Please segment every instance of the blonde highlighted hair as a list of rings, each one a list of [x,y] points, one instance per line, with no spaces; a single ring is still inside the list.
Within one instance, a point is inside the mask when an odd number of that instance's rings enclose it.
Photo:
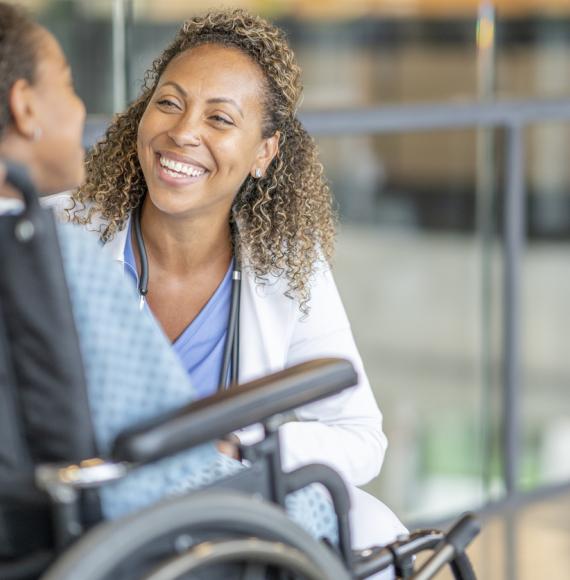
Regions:
[[[146,74],[141,95],[126,111],[116,117],[103,138],[90,153],[87,160],[87,182],[74,194],[75,206],[70,212],[72,220],[79,223],[89,223],[94,215],[100,216],[106,224],[101,233],[101,241],[107,241],[124,227],[129,215],[143,201],[147,188],[137,156],[137,134],[139,122],[166,67],[174,57],[185,51],[204,44],[215,44],[237,48],[247,55],[260,67],[265,80],[263,134],[266,138],[280,131],[279,152],[261,179],[247,177],[236,196],[230,218],[236,251],[253,271],[261,283],[267,275],[287,276],[287,296],[298,300],[301,312],[308,312],[310,278],[321,261],[330,261],[333,252],[336,220],[329,188],[325,180],[314,142],[296,117],[302,91],[299,67],[282,31],[268,21],[239,9],[228,11],[217,11],[193,18],[184,23],[174,40],[156,60]]]

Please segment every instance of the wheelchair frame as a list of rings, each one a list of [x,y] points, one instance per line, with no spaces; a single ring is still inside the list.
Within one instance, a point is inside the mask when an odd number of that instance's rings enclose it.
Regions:
[[[352,551],[348,516],[350,504],[347,490],[341,478],[334,470],[322,465],[309,465],[286,474],[282,468],[278,430],[284,421],[283,414],[356,385],[357,377],[351,363],[338,359],[324,359],[304,363],[230,390],[221,392],[122,433],[116,440],[109,460],[93,458],[72,464],[40,464],[35,466],[35,485],[51,505],[53,546],[59,558],[44,580],[103,580],[106,557],[99,546],[131,546],[134,551],[148,549],[143,540],[152,538],[153,515],[169,513],[159,533],[175,538],[168,546],[173,557],[145,576],[148,580],[173,580],[208,565],[241,560],[244,553],[253,563],[247,564],[242,578],[250,580],[264,579],[268,565],[280,568],[279,579],[287,574],[311,580],[364,578],[393,566],[397,577],[426,580],[449,562],[457,580],[471,580],[474,576],[464,550],[479,529],[472,516],[465,517],[446,535],[433,530],[418,531],[386,546]],[[130,517],[97,525],[85,534],[88,523],[83,509],[98,487],[126,476],[137,467],[222,437],[231,432],[258,422],[264,425],[265,439],[242,450],[244,458],[251,464],[248,468],[210,486],[209,490],[163,501]],[[329,546],[318,542],[289,520],[277,506],[283,507],[286,495],[313,483],[321,483],[330,494],[338,523],[338,546]],[[18,244],[29,244],[33,237],[50,228],[50,216],[39,207],[31,184],[22,170],[8,167],[7,179],[22,192],[27,205],[24,214],[16,220],[13,233]],[[205,520],[217,512],[216,531],[233,534],[229,539],[188,541],[178,507],[191,502],[196,512],[204,513]],[[52,559],[52,553],[36,552],[18,561],[0,562],[0,577],[4,580],[27,578],[43,571]],[[414,555],[426,549],[434,550],[432,557],[414,574]],[[215,506],[225,506],[233,515],[230,530],[224,528],[224,512]],[[100,555],[89,570],[77,568],[88,562],[91,551]],[[26,230],[32,237],[18,237],[18,225],[25,222],[32,226]],[[262,537],[252,540],[243,530],[260,530]],[[113,541],[110,545],[102,540],[110,535]],[[200,529],[200,520],[192,525]],[[132,544],[137,538],[141,545]]]
[[[281,414],[300,401],[290,391],[287,402],[281,398],[279,414],[264,419],[265,438],[257,444],[242,448],[244,457],[251,463],[250,467],[210,486],[203,491],[189,494],[187,499],[169,500],[150,510],[151,515],[165,508],[171,514],[180,513],[180,505],[187,501],[200,509],[206,519],[216,512],[221,533],[227,525],[236,533],[240,524],[222,523],[231,511],[239,508],[244,529],[248,529],[250,512],[259,510],[259,501],[264,500],[283,507],[286,495],[313,483],[321,483],[330,494],[337,518],[339,537],[338,547],[326,547],[335,553],[336,571],[333,561],[321,554],[321,547],[313,538],[304,537],[301,544],[291,539],[301,532],[298,528],[287,539],[287,548],[276,549],[276,537],[271,540],[244,538],[190,543],[149,575],[147,580],[173,580],[210,564],[220,564],[238,556],[281,566],[308,578],[365,578],[393,566],[397,577],[425,579],[430,578],[449,562],[457,580],[469,580],[475,577],[463,550],[479,530],[473,516],[464,517],[447,536],[435,530],[417,531],[386,546],[353,551],[350,546],[350,531],[348,523],[349,499],[344,483],[335,471],[323,465],[308,465],[287,474],[282,470],[278,429],[284,420]],[[183,445],[185,427],[191,427],[195,434],[189,447],[199,444],[212,435],[197,431],[196,413],[203,415],[210,408],[209,422],[219,437],[234,429],[220,428],[229,409],[220,411],[220,400],[229,396],[222,394],[194,403],[176,416],[121,434],[115,446],[115,463],[91,461],[82,466],[43,466],[38,472],[38,482],[49,494],[58,514],[55,520],[60,527],[58,535],[63,547],[78,538],[80,528],[77,490],[101,485],[125,476],[134,466],[169,455]],[[232,392],[232,408],[243,391],[271,403],[272,394],[296,387],[297,395],[311,393],[311,385],[327,385],[337,390],[353,385],[356,378],[349,362],[332,359],[302,364]],[[71,557],[72,563],[57,566],[44,580],[71,580],[78,574],[72,562],[80,562],[84,567],[89,551],[107,534],[122,534],[153,521],[144,509],[141,521],[136,515],[128,524],[111,525],[85,546],[76,549]],[[414,557],[424,550],[434,550],[434,555],[419,572],[414,573]],[[160,533],[167,535],[174,530],[174,547],[189,534],[176,529],[180,522],[169,520],[171,527]],[[306,557],[307,545],[317,553],[317,563]],[[252,572],[242,578],[259,578],[259,562]],[[173,437],[172,424],[175,419],[180,430]],[[98,570],[93,580],[103,579]],[[82,568],[82,577],[91,578]],[[328,575],[322,576],[322,569],[328,570]],[[272,536],[266,528],[262,533]],[[281,517],[280,528],[285,527]]]

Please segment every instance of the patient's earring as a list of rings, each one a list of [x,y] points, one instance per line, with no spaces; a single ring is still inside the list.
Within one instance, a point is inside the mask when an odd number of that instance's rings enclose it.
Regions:
[[[258,179],[261,178],[262,174],[262,173],[260,168],[256,168],[254,176]]]
[[[37,126],[34,129],[32,137],[32,141],[35,142],[39,141],[41,138],[43,134],[41,127]]]

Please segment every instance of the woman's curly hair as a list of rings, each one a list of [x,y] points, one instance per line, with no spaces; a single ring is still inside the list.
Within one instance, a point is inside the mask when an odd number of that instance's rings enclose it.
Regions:
[[[299,67],[282,31],[267,21],[240,9],[228,11],[215,11],[186,21],[174,40],[146,73],[141,96],[124,113],[117,116],[100,143],[96,145],[87,160],[87,183],[74,194],[75,206],[71,211],[72,221],[88,224],[94,214],[99,214],[106,224],[101,233],[102,242],[107,241],[123,228],[130,213],[143,201],[147,188],[137,156],[137,133],[139,122],[163,72],[172,59],[184,51],[205,44],[215,44],[237,48],[249,56],[261,69],[265,77],[264,114],[262,132],[264,139],[280,131],[279,151],[262,178],[256,179],[248,176],[235,198],[230,219],[236,252],[253,270],[259,283],[268,275],[285,275],[288,283],[286,295],[299,301],[301,312],[307,313],[310,296],[310,278],[320,261],[330,261],[333,252],[336,220],[330,190],[323,176],[323,167],[319,161],[315,144],[296,117],[302,91]]]

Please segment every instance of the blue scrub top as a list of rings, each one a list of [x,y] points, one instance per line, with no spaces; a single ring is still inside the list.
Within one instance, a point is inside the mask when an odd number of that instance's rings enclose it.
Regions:
[[[176,340],[172,345],[190,379],[199,399],[215,393],[218,387],[230,309],[233,260],[222,281],[210,299],[191,323]],[[125,270],[138,284],[138,277],[131,239],[130,225],[124,252]]]

